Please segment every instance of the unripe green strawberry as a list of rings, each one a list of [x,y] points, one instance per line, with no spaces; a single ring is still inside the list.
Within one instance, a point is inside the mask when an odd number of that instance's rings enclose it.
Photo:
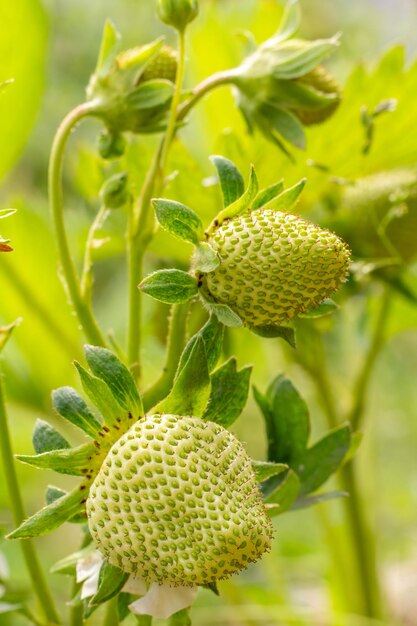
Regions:
[[[322,66],[318,66],[297,80],[304,85],[312,87],[317,91],[326,94],[331,94],[337,96],[337,99],[333,101],[323,108],[316,109],[300,107],[292,111],[304,125],[312,125],[320,123],[326,120],[332,115],[339,105],[341,97],[341,90],[339,85],[332,75]]]
[[[349,263],[349,250],[342,240],[335,235],[299,217],[286,213],[270,210],[258,209],[223,222],[210,236],[209,243],[220,256],[221,262],[217,269],[200,277],[202,288],[207,290],[215,302],[228,305],[242,320],[249,327],[280,325],[319,305],[322,300],[336,290],[346,277]]]
[[[91,488],[87,504],[90,531],[98,548],[109,562],[125,571],[141,577],[147,581],[177,585],[189,585],[206,584],[229,576],[256,560],[270,547],[273,530],[264,508],[250,459],[237,439],[220,425],[194,417],[157,414],[143,418],[115,443],[108,454]]]
[[[168,46],[163,46],[160,51],[154,59],[153,58],[144,71],[141,77],[140,82],[157,79],[164,79],[175,83],[178,64],[177,54],[175,50]]]

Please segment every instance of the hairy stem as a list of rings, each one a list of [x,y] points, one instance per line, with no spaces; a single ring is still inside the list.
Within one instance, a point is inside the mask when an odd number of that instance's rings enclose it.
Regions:
[[[62,181],[63,158],[66,144],[71,132],[78,122],[89,115],[93,115],[96,106],[94,102],[82,104],[77,107],[66,116],[57,131],[54,140],[51,152],[49,168],[49,196],[58,247],[59,258],[65,283],[74,309],[88,341],[97,345],[106,345],[104,337],[93,314],[90,304],[83,299],[79,280],[70,251],[64,220]]]
[[[14,522],[18,526],[22,523],[27,516],[25,512],[19,484],[15,468],[7,417],[1,375],[0,376],[0,445],[3,468],[10,499]],[[21,547],[26,565],[31,581],[33,589],[39,601],[42,610],[49,626],[59,624],[61,620],[58,613],[39,562],[38,556],[34,546],[30,539],[21,540]]]
[[[109,212],[105,205],[103,204],[97,213],[89,231],[85,247],[84,262],[81,278],[81,293],[84,300],[91,303],[91,296],[93,280],[93,262],[92,258],[94,246],[94,242],[97,231],[101,229],[107,217]]]
[[[186,336],[186,323],[188,311],[188,302],[181,304],[177,304],[172,307],[168,336],[166,358],[164,367],[161,375],[155,383],[144,392],[143,397],[145,412],[154,406],[168,394],[171,388],[177,369],[180,357],[185,344]]]

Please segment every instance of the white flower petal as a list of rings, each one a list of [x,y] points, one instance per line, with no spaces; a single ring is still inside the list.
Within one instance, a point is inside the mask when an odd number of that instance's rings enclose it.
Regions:
[[[123,588],[122,591],[136,595],[142,596],[147,593],[147,586],[145,580],[139,577],[130,576]]]
[[[171,587],[167,585],[159,585],[156,583],[152,583],[146,595],[138,600],[130,604],[129,608],[133,613],[141,615],[150,615],[156,618],[166,619],[175,613],[190,606],[194,601],[197,591],[197,587],[185,587],[181,586],[175,587]]]
[[[77,582],[83,582],[81,593],[81,599],[93,596],[97,591],[98,587],[98,583],[101,566],[103,562],[102,558],[99,553],[95,551],[89,554],[86,558],[78,560],[76,566],[76,578]]]
[[[98,584],[100,571],[100,567],[87,579],[86,579],[82,586],[81,593],[81,600],[95,595],[98,589]]]

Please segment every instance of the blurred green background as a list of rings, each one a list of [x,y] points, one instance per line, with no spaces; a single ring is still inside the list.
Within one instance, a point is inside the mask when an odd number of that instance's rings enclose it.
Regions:
[[[0,226],[13,243],[14,253],[0,257],[0,325],[23,318],[2,359],[15,452],[31,452],[31,432],[36,416],[57,422],[50,408],[50,390],[64,384],[78,386],[71,360],[81,357],[82,337],[60,281],[46,193],[48,155],[55,129],[65,114],[83,100],[85,86],[94,67],[104,19],[110,16],[122,34],[125,47],[145,42],[163,33],[173,43],[173,34],[156,20],[153,0],[70,0],[18,0],[0,5],[0,82],[14,77],[15,81],[0,97],[0,208],[15,207],[19,212]],[[211,95],[193,115],[175,145],[168,169],[179,171],[165,195],[189,204],[207,221],[219,210],[219,194],[207,156],[217,152],[235,160],[245,173],[254,162],[263,187],[284,176],[288,186],[306,174],[309,181],[299,212],[321,216],[323,197],[332,186],[331,177],[350,179],[417,162],[416,121],[417,66],[413,66],[417,4],[411,0],[300,0],[303,12],[302,35],[311,38],[343,32],[342,44],[329,66],[345,88],[345,100],[333,119],[322,126],[309,129],[307,153],[297,153],[295,165],[259,136],[249,137],[227,89]],[[414,591],[417,586],[417,392],[414,380],[417,369],[417,310],[411,301],[396,295],[389,325],[389,339],[373,375],[364,439],[358,458],[366,511],[376,533],[380,578],[396,624],[417,625]],[[193,611],[195,624],[363,625],[372,623],[346,612],[328,546],[330,527],[344,544],[340,504],[327,502],[316,509],[289,513],[276,519],[277,536],[272,553],[242,575],[222,585],[220,599],[203,590]],[[272,34],[282,13],[282,3],[272,0],[201,0],[201,17],[191,26],[188,39],[187,84],[191,86],[212,72],[238,64],[243,52],[239,31],[252,30],[259,42]],[[371,281],[362,289],[340,295],[344,305],[331,321],[320,325],[330,358],[334,396],[342,411],[348,408],[351,384],[367,342],[382,288]],[[97,193],[104,179],[114,168],[98,158],[95,146],[99,123],[85,123],[71,140],[65,166],[65,201],[73,255],[80,260],[87,230],[98,208]],[[237,355],[240,365],[254,364],[253,382],[263,390],[276,374],[284,372],[293,380],[311,408],[314,440],[325,430],[325,419],[311,379],[279,340],[262,340],[246,331],[229,332],[228,351]],[[120,343],[125,340],[126,305],[123,232],[125,215],[116,212],[105,225],[110,241],[97,251],[95,310],[104,327],[112,330]],[[168,307],[145,301],[146,339],[143,352],[145,384],[155,379],[163,361]],[[185,267],[191,250],[158,233],[148,258],[148,270],[163,266]],[[264,458],[265,443],[259,411],[251,399],[235,430],[255,457]],[[79,545],[78,531],[69,525],[38,541],[46,568]],[[361,106],[372,108],[386,98],[397,98],[397,110],[378,119],[371,153],[363,156],[364,131],[360,116]],[[132,140],[126,159],[135,187],[139,189],[156,140],[150,137]],[[45,486],[56,478],[19,465],[18,469],[29,513],[40,507]],[[15,589],[27,583],[18,546],[1,541],[0,550],[8,560]],[[4,481],[0,474],[0,527],[6,532],[12,524]],[[50,577],[62,603],[68,600],[66,580]],[[409,288],[417,287],[417,266],[409,265],[405,279]],[[196,305],[191,322],[196,329],[203,316]],[[60,423],[60,428],[75,442],[77,435]],[[326,165],[327,171],[313,166],[312,162]],[[60,487],[72,482],[59,478]]]

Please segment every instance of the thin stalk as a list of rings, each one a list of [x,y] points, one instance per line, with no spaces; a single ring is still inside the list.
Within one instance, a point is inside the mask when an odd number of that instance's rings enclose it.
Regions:
[[[25,512],[19,484],[15,468],[7,417],[1,375],[0,378],[0,446],[3,468],[10,499],[14,522],[18,526],[22,523],[27,516]],[[61,621],[40,565],[37,553],[31,540],[25,539],[20,542],[26,566],[30,577],[33,589],[39,601],[43,613],[50,626],[60,624]]]
[[[204,80],[198,85],[194,89],[190,98],[180,106],[178,113],[177,121],[182,121],[196,104],[207,94],[214,89],[218,87],[235,83],[237,75],[235,70],[228,70],[216,73]]]
[[[71,132],[78,123],[87,116],[93,115],[97,105],[92,102],[82,104],[77,107],[66,116],[57,131],[52,147],[49,166],[49,193],[51,209],[54,223],[58,247],[59,257],[65,281],[71,301],[88,341],[97,345],[107,345],[104,337],[93,314],[90,304],[85,301],[82,296],[79,280],[70,251],[64,221],[62,181],[63,158],[66,144]]]
[[[93,262],[92,257],[93,253],[95,236],[97,232],[103,225],[109,213],[108,209],[103,204],[97,213],[88,233],[85,250],[83,268],[81,278],[81,293],[84,300],[91,303],[91,295],[93,279]]]
[[[118,603],[118,595],[116,595],[106,603],[106,610],[104,619],[103,626],[119,626]]]
[[[160,377],[152,386],[147,389],[143,395],[143,400],[145,411],[153,407],[169,393],[173,381],[176,373],[180,357],[185,344],[186,336],[186,323],[188,312],[188,302],[181,304],[177,304],[172,307],[168,337],[166,358],[164,367]]]
[[[354,431],[358,429],[362,426],[370,380],[372,375],[375,363],[379,354],[385,343],[385,331],[391,307],[392,297],[392,292],[390,287],[386,287],[382,298],[369,348],[355,383],[353,393],[353,402],[347,418],[351,424]]]

